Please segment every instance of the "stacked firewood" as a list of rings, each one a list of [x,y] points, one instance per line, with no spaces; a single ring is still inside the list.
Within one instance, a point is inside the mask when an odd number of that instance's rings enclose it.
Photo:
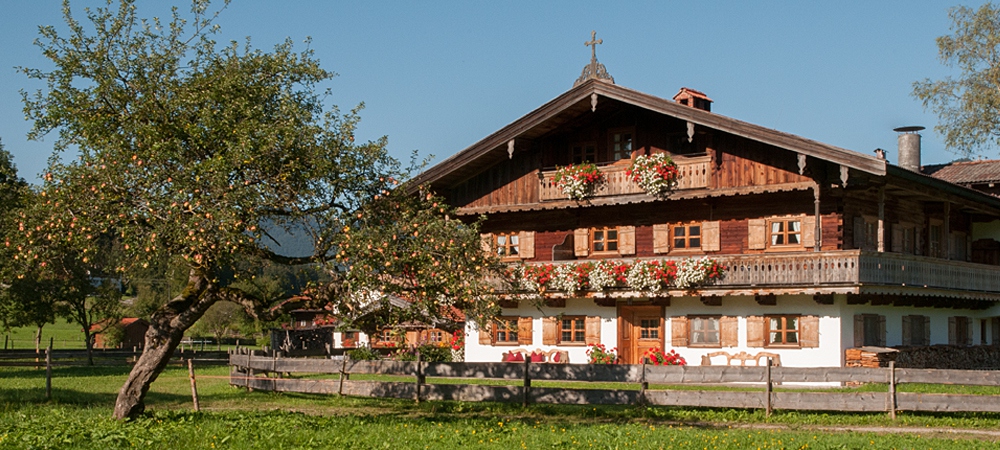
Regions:
[[[868,347],[854,348],[845,350],[845,357],[846,367],[859,367],[872,368],[887,367],[890,361],[895,360],[896,352],[892,349],[888,349]]]

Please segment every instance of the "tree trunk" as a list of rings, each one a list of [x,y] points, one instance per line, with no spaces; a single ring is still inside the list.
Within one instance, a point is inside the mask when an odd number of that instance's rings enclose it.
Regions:
[[[143,351],[118,395],[113,416],[117,419],[133,419],[145,411],[144,398],[150,386],[166,366],[180,342],[185,331],[194,324],[219,297],[216,286],[210,284],[209,277],[192,270],[187,286],[180,295],[157,310],[150,319],[150,326],[146,334]]]
[[[40,342],[41,344],[43,326],[42,324],[38,324],[37,326],[37,330],[35,336],[35,346],[36,354],[40,354]]]
[[[93,355],[94,335],[90,333],[89,327],[84,327],[86,353],[87,353],[88,366],[94,366]]]

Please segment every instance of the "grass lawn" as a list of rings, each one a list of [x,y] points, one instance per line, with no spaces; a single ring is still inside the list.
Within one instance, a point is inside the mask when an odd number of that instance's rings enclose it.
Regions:
[[[619,406],[533,405],[525,409],[513,404],[413,401],[255,392],[248,392],[228,386],[228,367],[196,367],[202,413],[191,413],[190,385],[185,367],[169,367],[153,385],[146,401],[151,414],[128,424],[109,419],[117,390],[127,375],[128,367],[55,368],[52,401],[44,401],[44,371],[27,368],[0,368],[0,448],[126,448],[135,447],[214,448],[541,448],[996,448],[996,437],[982,437],[830,431],[808,428],[815,425],[836,426],[890,426],[920,428],[1000,429],[1000,414],[901,414],[895,422],[880,414],[779,412],[767,419],[758,411]]]
[[[57,349],[81,349],[86,348],[82,329],[78,324],[67,323],[65,319],[57,319],[54,324],[47,324],[43,327],[41,348],[47,347],[51,338],[53,342],[53,347]],[[8,348],[21,349],[35,349],[35,334],[37,330],[35,327],[19,327],[0,333],[6,337]]]

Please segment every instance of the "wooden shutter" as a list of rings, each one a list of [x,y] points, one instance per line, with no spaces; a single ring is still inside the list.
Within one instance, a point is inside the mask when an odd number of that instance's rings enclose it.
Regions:
[[[948,318],[948,345],[958,345],[957,338],[956,321],[956,317],[953,316]]]
[[[912,345],[912,321],[915,320],[913,316],[902,316],[902,345],[907,346]]]
[[[924,345],[931,345],[930,336],[930,316],[921,316],[924,324]]]
[[[879,328],[878,345],[884,347],[885,347],[887,342],[886,321],[886,316],[882,315],[878,315],[879,324]]]
[[[819,347],[819,316],[809,315],[807,316],[800,316],[800,347],[805,348],[815,348]]]
[[[854,347],[860,347],[864,346],[864,316],[861,314],[856,314],[854,317]]]
[[[866,241],[865,232],[865,223],[864,218],[860,216],[856,216],[853,220],[853,243],[855,249],[861,249],[865,248]]]
[[[991,331],[992,337],[991,344],[996,345],[1000,345],[1000,318],[995,317],[991,319],[991,326],[992,330]]]
[[[963,340],[962,345],[973,345],[973,323],[970,317],[964,317],[966,325],[966,335]]]
[[[676,316],[671,318],[671,323],[672,347],[685,347],[689,346],[689,319],[685,316]]]
[[[733,316],[723,316],[720,320],[720,342],[722,347],[734,347],[738,346],[738,318]]]
[[[601,343],[601,318],[597,316],[587,316],[585,319],[585,339],[587,345],[595,345]]]
[[[720,244],[720,222],[716,221],[702,222],[701,249],[706,252],[711,251],[719,251],[721,247]]]
[[[523,231],[519,233],[519,255],[521,259],[531,259],[535,257],[535,248],[534,244],[535,238],[535,231]]]
[[[636,253],[635,236],[635,226],[618,226],[618,244],[619,254],[624,255],[633,255]]]
[[[543,331],[542,338],[542,345],[557,345],[559,342],[559,325],[557,317],[544,317],[542,320]]]
[[[574,229],[574,250],[575,256],[582,257],[588,256],[590,244],[590,234],[589,229],[585,228]]]
[[[816,217],[811,215],[806,215],[802,220],[802,245],[807,248],[814,248],[816,241],[815,229],[816,223]]]
[[[490,233],[483,233],[479,236],[481,236],[481,245],[482,251],[488,254],[492,253],[493,247],[493,235]]]
[[[653,224],[653,249],[654,253],[668,253],[670,248],[670,226],[667,224]]]
[[[761,250],[766,248],[767,240],[767,221],[764,219],[752,219],[748,221],[748,248],[754,250]]]
[[[489,346],[493,345],[492,330],[492,325],[490,324],[479,325],[479,344],[482,345]]]
[[[904,232],[903,227],[899,224],[893,224],[891,227],[891,245],[890,250],[893,252],[901,253],[904,251],[903,244],[903,236]]]
[[[747,319],[747,347],[764,347],[765,343],[764,323],[765,319],[763,316],[749,316]]]
[[[518,344],[523,345],[533,345],[533,340],[532,332],[533,324],[533,319],[530,317],[518,317]]]

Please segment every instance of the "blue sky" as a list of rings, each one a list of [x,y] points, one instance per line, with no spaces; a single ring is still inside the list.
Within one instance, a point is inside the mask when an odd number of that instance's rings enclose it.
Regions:
[[[221,16],[222,40],[251,38],[257,48],[269,48],[287,37],[300,43],[308,37],[324,67],[340,74],[325,86],[332,90],[331,102],[346,110],[364,101],[359,137],[366,140],[388,135],[391,153],[405,160],[413,149],[439,162],[569,89],[591,56],[584,44],[593,29],[604,42],[596,53],[619,85],[670,99],[682,85],[703,91],[714,100],[713,112],[868,154],[878,147],[889,150],[889,160],[895,162],[896,135],[891,128],[907,125],[925,125],[923,164],[946,162],[958,157],[945,150],[941,138],[930,129],[938,122],[911,94],[913,81],[955,74],[938,61],[935,37],[949,33],[948,1],[865,1],[809,2],[792,1],[634,2],[583,1],[563,2],[514,1],[504,2],[466,1],[404,2],[292,1],[235,0]],[[0,27],[4,48],[0,55],[0,139],[14,157],[21,175],[34,182],[43,171],[55,137],[28,143],[19,90],[40,88],[15,71],[14,66],[48,67],[33,43],[39,25],[61,25],[60,0],[5,2]],[[141,15],[166,17],[165,2],[140,2]],[[74,10],[98,3],[75,1]],[[188,3],[174,2],[186,11]]]

